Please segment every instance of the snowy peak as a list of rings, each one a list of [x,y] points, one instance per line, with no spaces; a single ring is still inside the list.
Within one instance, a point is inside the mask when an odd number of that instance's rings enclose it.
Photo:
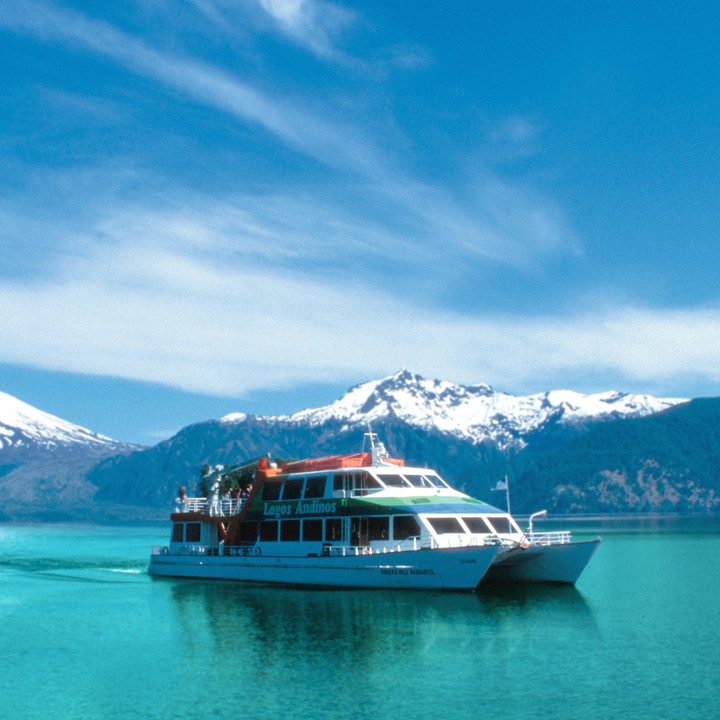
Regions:
[[[307,410],[278,419],[295,425],[302,424],[317,426],[332,421],[341,422],[346,429],[391,418],[398,418],[413,426],[443,432],[478,443],[488,442],[501,449],[521,449],[525,444],[522,437],[539,429],[551,421],[564,425],[577,425],[616,418],[640,417],[660,411],[687,400],[675,398],[657,398],[647,395],[635,395],[612,391],[586,395],[574,391],[558,390],[527,396],[517,396],[496,391],[484,384],[468,386],[437,380],[429,380],[404,369],[382,380],[367,382],[350,389],[343,397],[328,406]],[[229,415],[224,421],[237,418]]]
[[[103,447],[121,445],[116,441],[37,409],[8,394],[0,392],[0,450],[7,448],[21,448],[40,447],[49,448],[81,446]]]

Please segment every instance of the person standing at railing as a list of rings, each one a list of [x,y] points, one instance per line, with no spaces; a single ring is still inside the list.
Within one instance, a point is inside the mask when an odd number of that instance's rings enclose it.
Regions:
[[[180,486],[178,492],[178,496],[175,500],[175,512],[187,512],[189,505],[188,500],[186,494],[186,490],[185,486]]]

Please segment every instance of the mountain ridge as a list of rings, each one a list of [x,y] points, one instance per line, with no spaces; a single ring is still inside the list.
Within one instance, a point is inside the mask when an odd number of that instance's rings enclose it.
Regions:
[[[527,435],[553,419],[570,426],[616,417],[635,417],[661,411],[680,403],[687,402],[686,398],[658,398],[649,395],[622,393],[616,391],[588,394],[565,390],[554,390],[527,396],[498,392],[485,384],[468,386],[438,380],[428,380],[404,369],[388,377],[354,386],[336,401],[325,406],[270,418],[280,423],[320,425],[331,420],[341,422],[344,429],[349,429],[394,416],[415,427],[432,428],[477,443],[489,442],[504,450],[521,450],[524,446],[519,435]],[[234,413],[221,418],[220,422],[242,421],[247,415]]]
[[[5,500],[0,511],[0,519],[45,519],[60,510],[68,518],[163,518],[179,484],[193,486],[199,479],[199,470],[205,463],[231,465],[268,454],[296,458],[357,452],[369,422],[380,433],[390,452],[410,463],[434,467],[454,485],[485,500],[498,478],[509,473],[514,479],[530,469],[534,461],[548,456],[595,427],[665,413],[689,401],[610,391],[588,395],[560,389],[523,397],[498,392],[484,384],[465,386],[438,380],[429,380],[403,370],[388,377],[356,385],[332,404],[287,415],[267,416],[238,413],[189,425],[152,448],[119,443],[74,426],[68,429],[59,419],[37,411],[46,423],[34,446],[28,433],[15,428],[22,442],[0,447],[0,489]],[[8,427],[0,401],[0,427]],[[588,469],[578,468],[580,486]],[[620,502],[608,511],[624,509]]]
[[[115,440],[40,410],[4,392],[0,394],[0,520],[27,519],[75,519],[84,512],[92,512],[96,487],[86,480],[86,476],[98,463],[110,456],[120,456],[141,448],[140,446]]]

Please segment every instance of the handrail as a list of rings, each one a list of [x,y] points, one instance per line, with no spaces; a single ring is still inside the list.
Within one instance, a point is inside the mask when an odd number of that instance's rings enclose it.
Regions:
[[[525,537],[529,541],[531,545],[547,545],[566,544],[571,542],[571,531],[549,531],[551,532],[533,533],[527,533]]]
[[[238,514],[241,510],[245,502],[245,498],[222,498],[218,500],[216,508],[218,512],[212,513],[210,511],[213,504],[211,500],[205,497],[195,497],[193,498],[186,498],[185,502],[176,506],[177,510],[181,512],[196,512],[226,516]]]

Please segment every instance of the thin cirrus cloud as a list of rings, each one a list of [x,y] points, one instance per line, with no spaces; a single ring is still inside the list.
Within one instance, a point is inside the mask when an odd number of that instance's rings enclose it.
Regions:
[[[156,50],[104,21],[92,19],[76,11],[63,9],[32,0],[15,0],[0,15],[0,25],[17,32],[35,35],[41,39],[65,42],[78,48],[102,54],[133,72],[152,79],[181,92],[197,101],[225,111],[244,121],[261,126],[284,144],[328,165],[380,177],[386,172],[375,148],[355,132],[343,128],[337,123],[330,123],[325,118],[271,97],[223,70],[203,62],[184,58]]]
[[[335,43],[335,36],[354,21],[355,16],[353,12],[332,3],[321,0],[258,0],[260,6],[274,21],[281,32],[294,41],[319,56],[327,59],[340,57],[340,54]]]
[[[417,253],[425,254],[424,244],[441,242],[474,254],[513,264],[523,264],[528,253],[528,261],[550,248],[554,251],[571,249],[576,240],[559,210],[550,200],[516,185],[511,187],[490,173],[479,171],[468,182],[469,190],[464,197],[410,176],[392,167],[388,153],[377,146],[356,126],[339,119],[329,119],[285,99],[279,100],[217,67],[157,50],[102,21],[94,20],[74,11],[61,9],[33,0],[12,3],[0,17],[0,24],[13,30],[67,43],[81,49],[97,52],[136,73],[179,91],[199,102],[229,113],[244,123],[261,127],[282,144],[339,172],[350,197],[365,197],[372,205],[386,206],[388,216],[403,217],[406,233],[397,233],[396,241],[403,245],[403,235],[412,235]],[[290,26],[317,28],[307,17],[317,18],[313,3],[277,3],[267,4],[268,9]],[[525,218],[533,217],[532,223],[518,222],[518,207]],[[300,8],[295,11],[280,12],[286,5]],[[482,188],[479,197],[473,197],[473,186]],[[505,201],[512,194],[512,203]]]
[[[195,249],[139,244],[95,249],[94,256],[68,262],[62,275],[29,285],[1,282],[4,311],[0,319],[5,361],[32,364],[44,356],[43,367],[157,382],[196,392],[236,396],[258,388],[283,386],[303,381],[350,381],[405,365],[409,357],[422,373],[472,382],[478,378],[503,387],[527,387],[531,380],[579,370],[610,372],[634,381],[670,379],[692,369],[715,382],[720,376],[716,360],[720,350],[720,314],[717,310],[660,312],[639,308],[603,308],[560,321],[553,317],[522,318],[500,317],[473,318],[427,308],[424,312],[387,294],[367,295],[361,285],[319,283],[298,275],[222,267],[210,257],[200,258]],[[333,354],[329,364],[323,347]]]
[[[460,192],[398,170],[392,156],[355,124],[332,114],[318,113],[287,98],[280,99],[214,65],[159,50],[105,22],[35,0],[16,1],[0,10],[0,27],[95,54],[268,134],[273,140],[328,167],[338,180],[332,189],[341,199],[360,194],[374,213],[333,201],[336,195],[306,195],[279,187],[268,193],[202,198],[180,192],[175,202],[119,210],[112,196],[88,195],[97,204],[75,223],[39,222],[34,232],[58,239],[52,266],[29,281],[0,280],[4,311],[0,317],[4,361],[163,383],[191,391],[238,395],[253,389],[311,381],[351,381],[408,365],[423,373],[473,382],[480,379],[507,387],[524,387],[535,378],[576,370],[601,370],[637,381],[673,377],[690,369],[716,381],[720,316],[714,309],[668,313],[639,308],[597,307],[562,318],[488,315],[478,318],[408,300],[390,282],[382,288],[366,280],[373,265],[396,265],[420,278],[422,269],[488,260],[521,266],[550,253],[579,252],[580,244],[559,207],[537,192],[502,180],[487,169],[469,176]],[[258,5],[284,34],[322,58],[338,57],[334,38],[352,18],[326,16],[322,27],[317,2],[280,3],[266,0]],[[494,140],[529,147],[538,141],[533,126],[515,117]],[[361,270],[355,279],[316,270],[337,248]],[[211,15],[220,11],[214,4],[195,0]],[[72,186],[59,170],[57,182]],[[15,215],[18,237],[24,229]]]
[[[553,387],[567,373],[608,374],[641,383],[672,379],[690,371],[714,381],[720,380],[720,310],[662,312],[639,308],[604,305],[563,318],[544,316],[529,318],[496,314],[476,318],[406,301],[362,282],[273,269],[274,250],[263,258],[263,234],[249,218],[238,220],[256,234],[257,243],[238,256],[235,241],[239,227],[201,225],[200,215],[129,212],[104,221],[95,230],[106,242],[88,241],[78,253],[78,239],[63,242],[62,229],[56,230],[60,246],[72,248],[57,260],[54,272],[25,282],[0,281],[3,304],[0,326],[3,361],[53,369],[161,383],[192,392],[239,396],[254,390],[310,382],[355,382],[358,377],[372,377],[409,364],[424,374],[476,383],[478,378],[502,388],[536,389],[540,377]]]

